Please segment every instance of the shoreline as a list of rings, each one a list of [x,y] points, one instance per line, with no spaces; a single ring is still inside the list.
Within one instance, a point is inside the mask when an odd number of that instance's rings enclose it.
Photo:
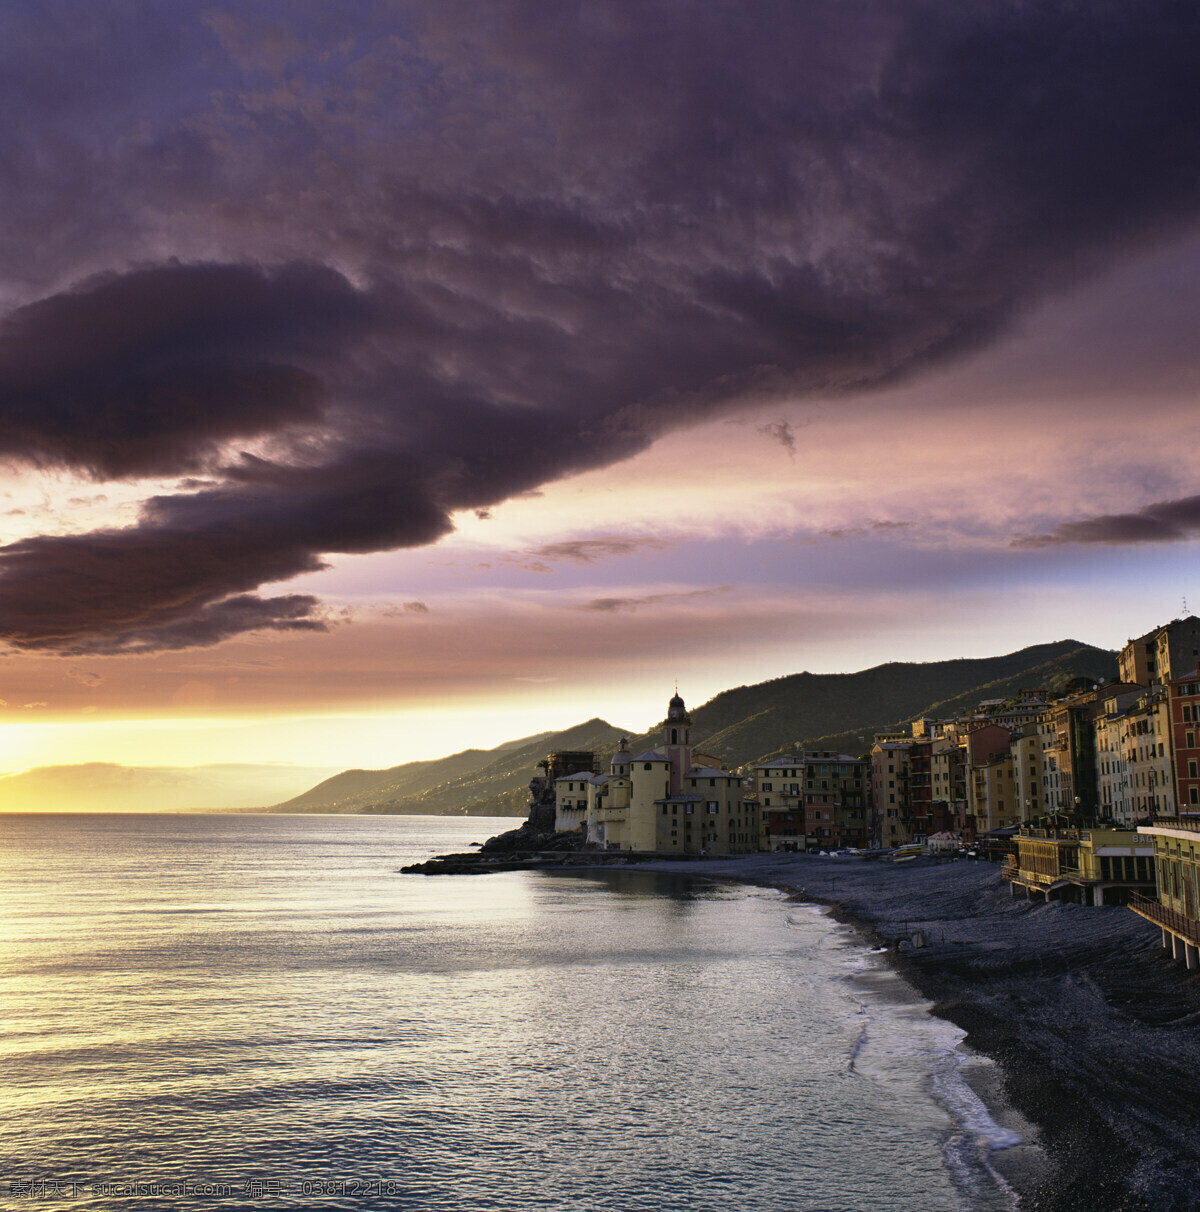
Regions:
[[[1021,1212],[1173,1212],[1194,1207],[1200,1183],[1200,973],[1189,973],[1162,948],[1159,929],[1124,908],[1031,903],[1011,896],[996,867],[988,863],[923,859],[903,864],[788,854],[764,854],[709,861],[647,860],[632,869],[776,889],[794,899],[826,906],[832,919],[856,929],[868,945],[885,948],[887,961],[930,1005],[930,1012],[962,1029],[967,1047],[995,1062],[995,1079],[977,1071],[972,1087],[1001,1126],[1007,1114],[1037,1127],[1037,1140],[992,1155],[991,1163],[1019,1195]],[[914,933],[923,932],[925,946],[912,946]]]

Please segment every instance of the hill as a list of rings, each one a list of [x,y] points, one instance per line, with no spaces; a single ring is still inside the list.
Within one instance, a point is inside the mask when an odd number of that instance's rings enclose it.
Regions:
[[[830,748],[858,754],[870,747],[872,733],[926,715],[949,715],[972,710],[981,700],[1013,698],[1022,688],[1061,686],[1073,676],[1110,680],[1117,676],[1117,654],[1068,640],[1029,647],[1000,657],[924,663],[889,663],[856,673],[819,675],[806,672],[725,691],[691,711],[695,747],[737,767],[795,747]],[[601,766],[606,765],[621,735],[630,736],[635,752],[658,743],[657,726],[637,737],[595,718],[565,732],[529,737],[487,751],[471,750],[435,761],[415,762],[383,771],[348,771],[275,808],[279,811],[359,812],[524,815],[528,782],[538,761],[553,749],[594,750]]]
[[[553,750],[588,750],[611,754],[621,736],[630,734],[597,718],[562,732],[540,734],[505,743],[491,750],[468,750],[442,759],[409,763],[382,771],[347,771],[276,807],[270,811],[291,812],[485,815],[526,815],[529,781],[538,762]]]
[[[981,700],[1014,698],[1021,688],[1059,687],[1073,676],[1110,680],[1118,676],[1117,654],[1068,640],[1030,647],[1001,657],[926,663],[889,663],[856,673],[831,675],[798,674],[753,686],[726,691],[691,713],[696,746],[725,759],[729,765],[740,765],[802,744],[812,748],[838,748],[858,755],[870,747],[871,733],[925,716],[945,716],[972,711]]]

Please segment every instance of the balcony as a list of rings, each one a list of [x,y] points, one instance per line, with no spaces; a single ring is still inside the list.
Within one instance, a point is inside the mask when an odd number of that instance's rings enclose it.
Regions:
[[[1185,939],[1195,946],[1200,946],[1200,923],[1156,901],[1150,900],[1138,892],[1130,892],[1128,907],[1146,919],[1175,935]]]

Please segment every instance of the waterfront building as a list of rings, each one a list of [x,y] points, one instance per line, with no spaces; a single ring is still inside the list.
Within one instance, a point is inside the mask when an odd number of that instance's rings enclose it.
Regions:
[[[869,761],[833,751],[800,751],[751,767],[757,796],[763,817],[766,848],[773,850],[835,849],[864,846],[868,839]]]
[[[912,817],[909,789],[909,752],[912,741],[889,740],[877,741],[872,750],[871,762],[872,778],[871,832],[873,844],[889,847],[904,845],[912,839],[910,832]]]
[[[584,830],[589,844],[605,849],[674,854],[720,854],[753,852],[762,846],[762,815],[756,798],[747,792],[742,776],[724,768],[714,757],[696,753],[691,745],[691,719],[678,693],[670,700],[658,747],[634,755],[624,738],[605,772],[577,768],[578,759],[554,779],[554,825],[558,831]]]
[[[910,817],[909,826],[910,839],[914,842],[924,842],[933,833],[939,831],[932,826],[932,773],[931,764],[933,740],[926,736],[919,737],[915,736],[908,748],[908,789]]]
[[[801,755],[789,754],[752,767],[752,778],[762,818],[767,849],[775,851],[804,851],[807,847],[806,823],[803,786],[804,778],[804,759]]]
[[[939,833],[956,833],[961,840],[974,841],[973,821],[969,827],[965,818],[967,814],[966,779],[967,758],[965,750],[953,740],[944,737],[933,744],[930,757],[931,780],[930,829],[929,836]]]
[[[1185,960],[1189,969],[1200,966],[1200,874],[1197,851],[1200,847],[1200,822],[1193,818],[1164,816],[1138,827],[1138,834],[1152,840],[1157,893],[1157,902],[1141,896],[1130,897],[1129,907],[1161,928],[1164,947],[1170,949],[1176,959]]]
[[[810,846],[815,845],[824,850],[866,846],[867,838],[868,789],[870,780],[868,761],[832,751],[805,751],[804,756],[804,796],[805,830]]]
[[[556,779],[554,784],[555,800],[555,832],[574,832],[586,824],[588,806],[589,790],[594,774],[590,771],[565,774]]]
[[[1129,903],[1137,896],[1154,890],[1153,847],[1132,830],[1087,829],[1023,826],[1017,837],[1017,853],[1002,866],[1001,873],[1009,881],[1012,894],[1023,888],[1028,898],[1065,899],[1098,906]]]

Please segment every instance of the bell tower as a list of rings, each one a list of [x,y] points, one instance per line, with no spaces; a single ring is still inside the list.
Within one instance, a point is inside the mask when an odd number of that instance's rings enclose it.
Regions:
[[[690,736],[691,722],[683,700],[677,693],[669,701],[667,717],[663,725],[661,748],[670,762],[671,779],[671,794],[678,794],[682,789],[682,776],[692,765],[692,748]]]

